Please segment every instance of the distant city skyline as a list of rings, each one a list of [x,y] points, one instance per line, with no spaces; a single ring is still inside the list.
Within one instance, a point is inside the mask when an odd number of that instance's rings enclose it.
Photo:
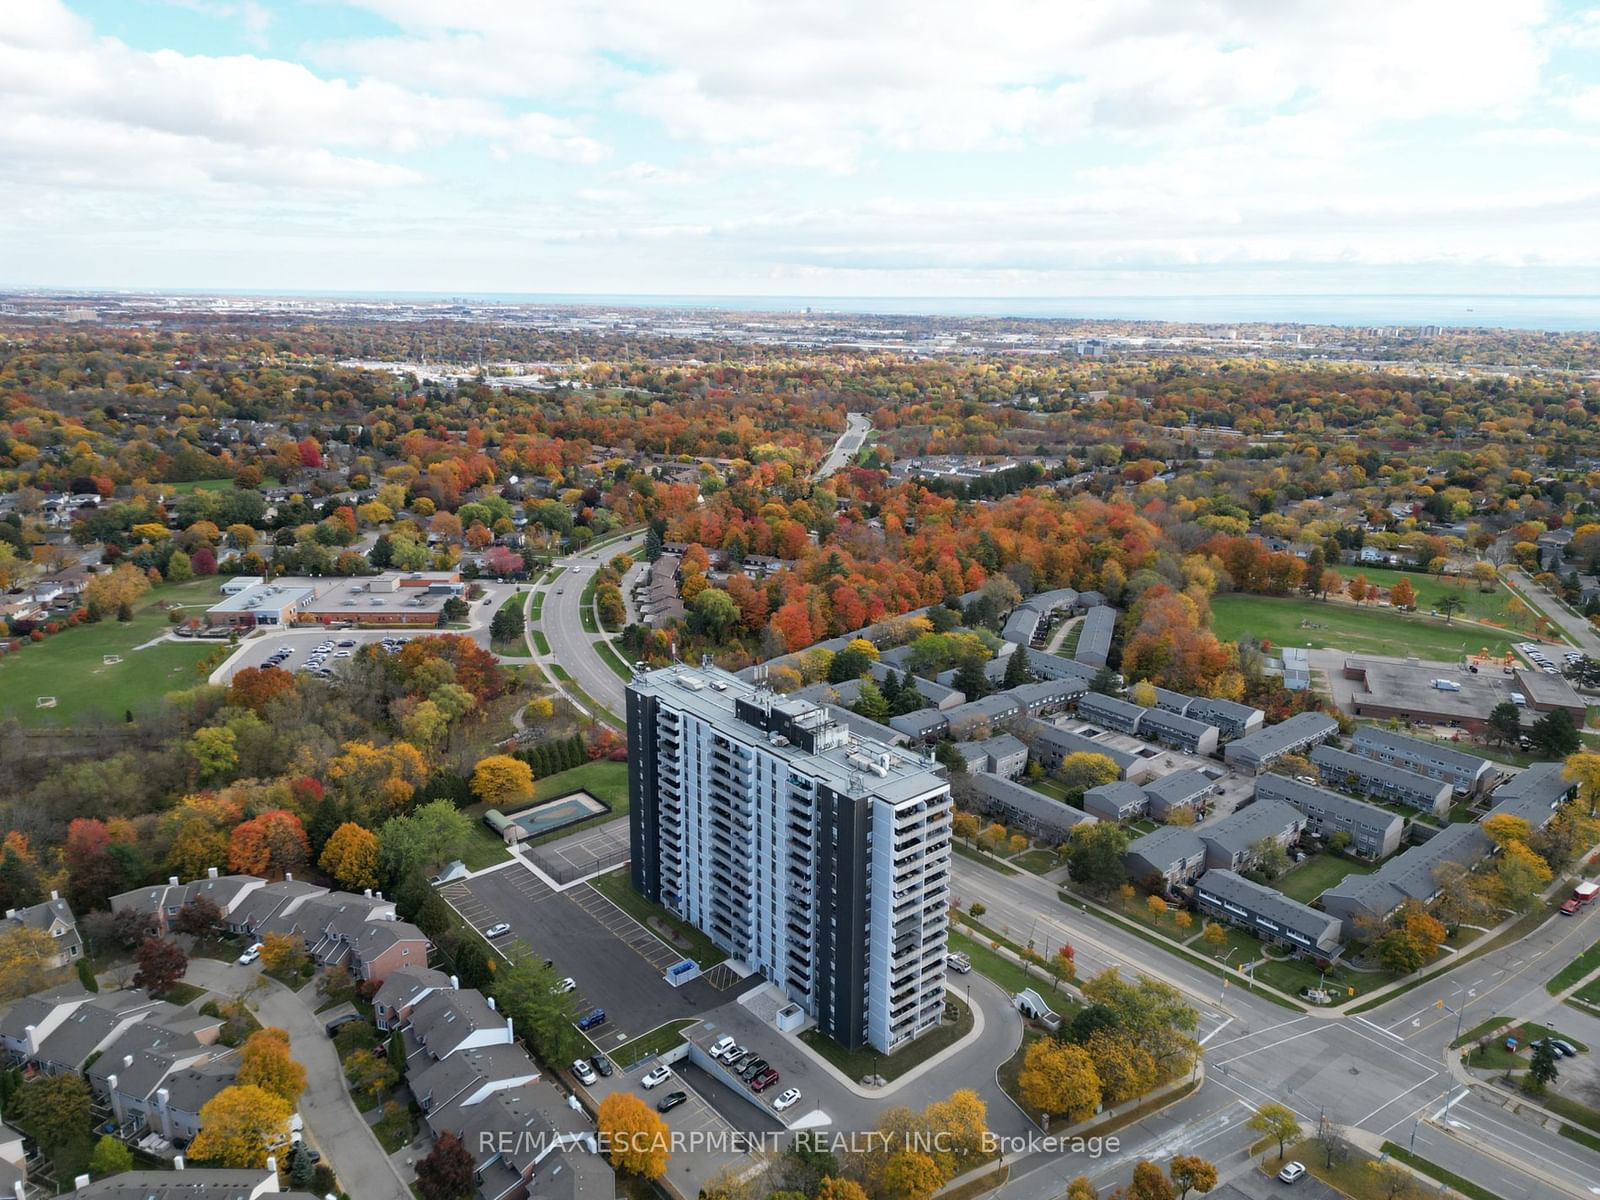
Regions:
[[[9,0],[0,38],[0,286],[372,293],[405,292],[800,298],[1098,298],[1481,295],[1561,298],[1592,293],[1600,258],[1600,9],[1535,0],[1392,0],[1345,5],[1117,0],[1069,5],[1028,0],[656,4],[645,0],[437,3],[433,0]],[[1478,325],[1446,310],[1414,320]]]

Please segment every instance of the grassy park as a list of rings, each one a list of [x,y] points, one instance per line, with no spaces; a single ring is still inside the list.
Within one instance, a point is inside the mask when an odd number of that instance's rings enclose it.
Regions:
[[[1486,648],[1491,654],[1503,654],[1521,638],[1514,634],[1383,608],[1364,608],[1312,599],[1227,593],[1212,598],[1213,628],[1219,639],[1233,642],[1248,633],[1277,647],[1286,645],[1337,649],[1354,653],[1399,657],[1413,655],[1436,661],[1451,661]]]
[[[225,643],[213,640],[169,642],[136,650],[170,630],[167,605],[183,605],[193,616],[220,599],[218,579],[211,577],[154,588],[136,603],[132,621],[105,620],[71,628],[0,658],[0,719],[15,717],[26,727],[61,726],[96,717],[120,722],[129,710],[138,716],[156,710],[166,692],[196,686],[201,680],[195,666]],[[39,696],[55,696],[54,708],[35,707]],[[106,656],[121,656],[122,662],[107,664]]]
[[[1455,576],[1439,576],[1401,570],[1355,565],[1340,565],[1334,568],[1347,580],[1359,576],[1387,590],[1403,579],[1410,584],[1416,597],[1417,609],[1424,615],[1434,610],[1445,597],[1454,597],[1462,603],[1461,616],[1476,620],[1513,626],[1513,620],[1507,609],[1515,597],[1503,584],[1496,582],[1490,591],[1483,591],[1476,581]],[[1532,621],[1530,616],[1523,621],[1531,629]]]
[[[1325,890],[1351,875],[1366,875],[1376,869],[1376,864],[1367,864],[1329,854],[1318,854],[1297,865],[1276,882],[1277,889],[1290,898],[1308,905]]]

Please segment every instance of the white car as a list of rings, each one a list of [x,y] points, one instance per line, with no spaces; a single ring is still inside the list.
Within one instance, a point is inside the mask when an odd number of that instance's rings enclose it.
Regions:
[[[730,1036],[723,1036],[715,1041],[710,1047],[709,1052],[712,1057],[720,1059],[729,1049],[735,1045],[735,1039]]]
[[[1306,1175],[1307,1170],[1303,1164],[1297,1161],[1292,1161],[1285,1165],[1279,1172],[1277,1177],[1279,1181],[1292,1184],[1297,1182]]]
[[[791,1107],[801,1099],[801,1092],[794,1088],[789,1088],[778,1097],[773,1103],[774,1111],[783,1111]]]
[[[724,1063],[730,1065],[746,1055],[746,1049],[741,1045],[735,1043],[722,1052],[718,1057]]]
[[[643,1075],[641,1082],[642,1086],[646,1089],[652,1089],[664,1083],[672,1077],[672,1071],[665,1065],[660,1065]]]
[[[587,1060],[580,1058],[575,1060],[572,1065],[572,1071],[581,1083],[587,1086],[595,1084],[598,1078],[597,1074]]]
[[[510,933],[512,928],[509,923],[501,922],[490,926],[484,930],[484,936],[488,938],[496,938]]]
[[[249,965],[255,963],[259,958],[264,945],[258,942],[251,945],[237,960],[239,965]]]
[[[566,994],[575,991],[577,986],[575,980],[571,977],[565,977],[559,981],[552,990],[556,994]]]

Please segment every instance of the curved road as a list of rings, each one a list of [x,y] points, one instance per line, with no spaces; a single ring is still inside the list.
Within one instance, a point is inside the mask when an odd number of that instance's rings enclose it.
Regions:
[[[872,427],[869,419],[864,414],[848,413],[847,418],[847,427],[813,477],[817,481],[824,480],[845,466],[861,448]]]
[[[636,551],[644,544],[643,530],[622,540],[610,542],[598,550],[590,550],[555,561],[554,566],[565,568],[552,584],[539,586],[544,595],[540,621],[531,627],[540,630],[549,643],[551,654],[538,656],[544,664],[558,663],[582,691],[620,720],[625,717],[625,683],[593,646],[605,635],[584,630],[581,615],[583,592],[599,567],[619,553]]]

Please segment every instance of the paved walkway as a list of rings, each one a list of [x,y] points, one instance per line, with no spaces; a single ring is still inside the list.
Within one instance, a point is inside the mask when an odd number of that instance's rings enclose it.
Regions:
[[[290,1035],[293,1057],[305,1067],[308,1084],[299,1106],[308,1142],[318,1148],[332,1165],[346,1193],[369,1200],[413,1200],[413,1194],[349,1096],[334,1043],[326,1035],[323,1022],[299,995],[259,972],[259,966],[246,967],[204,958],[190,959],[185,981],[234,999],[254,986],[246,1002],[263,1025],[285,1029]]]

